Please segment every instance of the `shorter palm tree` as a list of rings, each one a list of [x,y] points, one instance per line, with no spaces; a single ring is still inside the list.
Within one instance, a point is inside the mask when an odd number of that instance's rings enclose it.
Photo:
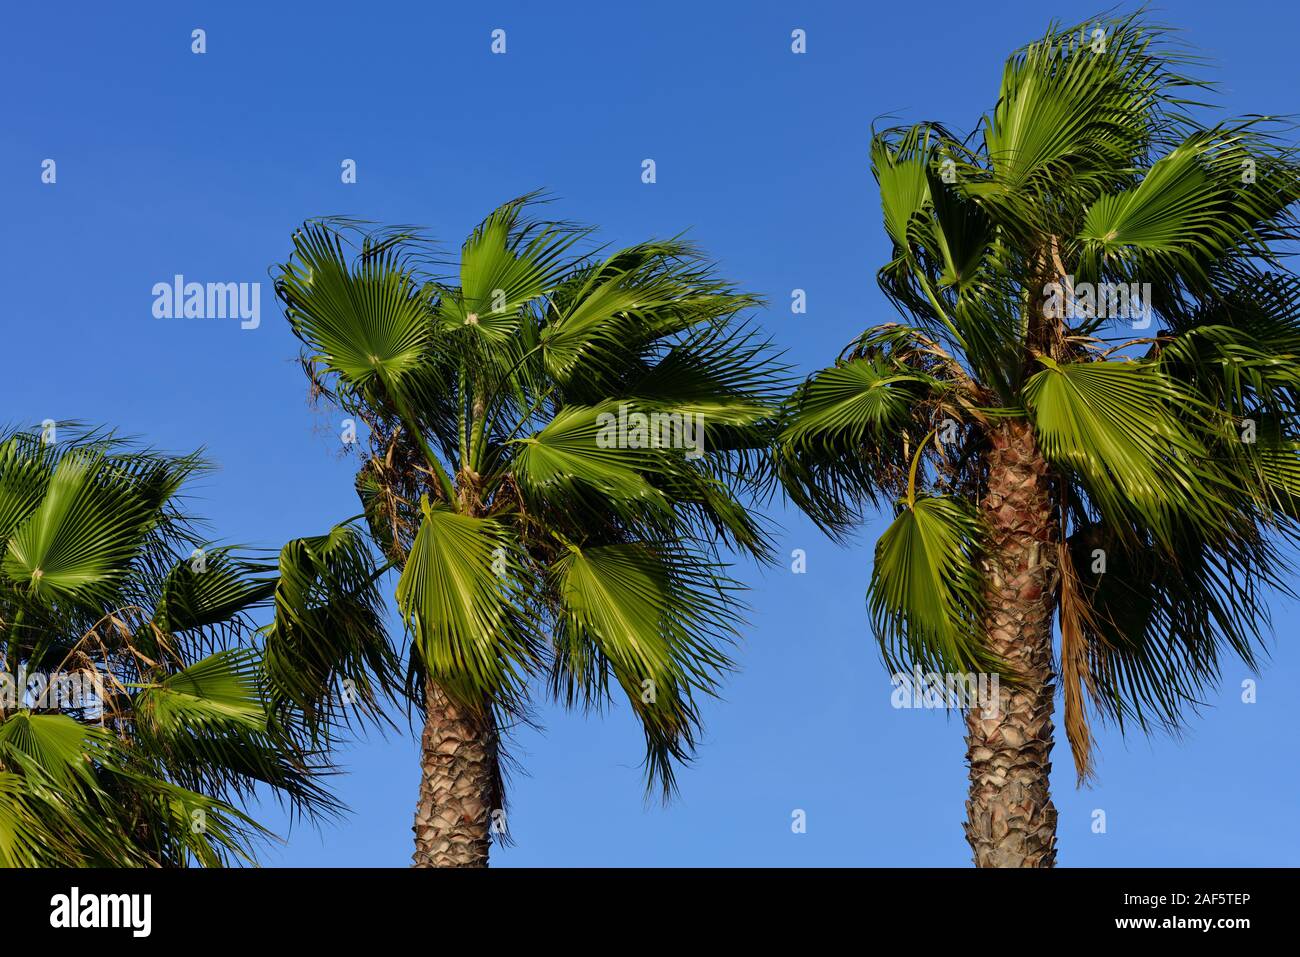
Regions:
[[[374,675],[388,660],[350,644],[347,633],[317,633],[285,650],[278,629],[268,636],[271,659],[299,708],[338,708],[330,684],[341,677],[362,689],[389,688],[423,713],[422,774],[415,822],[416,866],[485,866],[493,833],[504,837],[499,731],[526,714],[536,678],[566,705],[599,706],[621,690],[645,731],[649,779],[671,791],[674,763],[690,756],[696,736],[699,694],[713,693],[738,623],[737,589],[719,555],[728,545],[761,557],[768,551],[766,533],[740,502],[752,453],[765,445],[761,425],[778,406],[782,382],[766,348],[735,317],[757,301],[716,277],[708,260],[682,240],[650,241],[612,252],[574,252],[589,230],[526,217],[532,196],[496,209],[464,242],[456,276],[442,276],[424,241],[409,229],[368,231],[337,219],[308,223],[294,235],[294,252],[276,282],[292,329],[305,346],[303,365],[316,393],[368,427],[369,451],[355,481],[374,543],[399,575],[395,599],[411,639],[405,684]]]
[[[14,430],[0,435],[0,866],[210,866],[253,861],[257,845],[272,835],[237,806],[261,786],[267,788],[297,813],[318,819],[338,807],[319,781],[329,764],[311,744],[306,716],[290,707],[269,711],[271,696],[251,614],[283,591],[274,563],[204,543],[178,504],[182,485],[204,465],[196,456],[173,457],[67,424],[55,428],[65,440]],[[344,627],[360,626],[356,599],[348,599],[336,615],[341,583],[316,578],[319,603],[292,609]],[[298,553],[316,539],[291,546]]]

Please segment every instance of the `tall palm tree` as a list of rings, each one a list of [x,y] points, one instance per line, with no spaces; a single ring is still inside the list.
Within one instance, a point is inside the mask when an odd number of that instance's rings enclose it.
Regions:
[[[355,607],[365,593],[347,589],[348,578],[315,577],[322,600],[295,606],[280,598],[278,564],[225,546],[207,546],[181,507],[181,486],[204,465],[197,456],[167,456],[115,437],[65,423],[39,432],[0,431],[0,866],[210,866],[253,861],[256,846],[271,835],[236,805],[263,786],[298,813],[329,816],[338,807],[319,781],[330,766],[312,745],[313,721],[288,706],[270,712],[272,697],[250,614],[275,599],[300,616],[317,615],[338,629],[354,629],[364,620]],[[318,539],[296,542],[280,566],[300,579],[309,572],[296,556]],[[377,615],[369,623],[383,633]]]
[[[335,712],[345,704],[327,690],[340,679],[400,694],[424,716],[415,828],[415,866],[484,866],[493,836],[506,837],[500,736],[507,723],[524,719],[538,680],[567,706],[600,707],[620,688],[645,731],[648,780],[671,792],[674,762],[689,758],[697,735],[699,693],[713,694],[738,624],[737,587],[720,558],[722,548],[767,556],[768,536],[740,499],[765,438],[761,425],[779,406],[781,384],[766,348],[735,317],[757,301],[716,277],[709,261],[682,239],[648,241],[616,251],[581,249],[590,230],[528,217],[535,195],[505,203],[485,219],[463,243],[457,275],[445,278],[429,244],[413,229],[379,229],[341,220],[309,221],[294,236],[294,251],[276,281],[313,390],[366,427],[369,442],[355,483],[375,545],[399,574],[394,597],[410,641],[406,682],[378,678],[344,634],[299,643],[316,661],[305,669],[270,636],[282,684],[300,706]]]
[[[1183,73],[1193,61],[1165,31],[1130,17],[1052,30],[1008,59],[994,109],[964,141],[934,122],[876,133],[870,153],[893,253],[877,279],[903,319],[868,329],[831,367],[811,376],[792,398],[777,448],[778,469],[791,499],[834,535],[845,535],[880,500],[896,502],[894,519],[877,542],[868,595],[870,618],[890,668],[1000,676],[994,706],[966,709],[970,788],[965,829],[977,866],[1053,866],[1057,817],[1048,792],[1055,680],[1063,684],[1065,727],[1080,782],[1092,773],[1091,713],[1125,728],[1176,728],[1216,679],[1227,652],[1252,665],[1267,622],[1266,593],[1285,584],[1300,488],[1296,414],[1300,383],[1300,281],[1280,264],[1286,243],[1295,239],[1300,167],[1267,118],[1202,125],[1187,97],[1204,85]]]

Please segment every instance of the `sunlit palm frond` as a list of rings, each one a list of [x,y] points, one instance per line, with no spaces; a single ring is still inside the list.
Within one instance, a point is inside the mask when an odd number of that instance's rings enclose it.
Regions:
[[[984,602],[983,577],[979,564],[982,548],[982,529],[970,505],[956,498],[924,497],[904,506],[877,542],[868,598],[873,627],[888,666],[894,672],[910,671],[912,667],[949,674],[991,670],[996,664],[982,646]]]

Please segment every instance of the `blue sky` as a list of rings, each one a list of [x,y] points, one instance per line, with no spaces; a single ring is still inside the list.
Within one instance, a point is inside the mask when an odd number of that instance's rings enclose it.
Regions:
[[[1053,16],[1073,23],[1098,12],[1091,4],[1041,2],[968,4],[758,3],[373,3],[9,4],[0,31],[0,198],[6,370],[0,378],[0,422],[76,419],[113,425],[173,451],[202,447],[222,468],[199,485],[195,506],[222,540],[274,546],[356,512],[349,462],[338,455],[337,422],[309,410],[294,341],[266,283],[268,265],[287,256],[291,231],[306,217],[334,213],[427,226],[451,247],[502,200],[544,186],[563,216],[601,226],[601,238],[622,244],[688,229],[733,279],[772,302],[757,319],[802,373],[828,363],[863,327],[892,317],[873,277],[888,252],[866,154],[873,119],[938,119],[965,131],[992,105],[1005,54],[1041,33]],[[643,802],[640,734],[624,709],[588,718],[541,707],[542,731],[519,731],[512,749],[526,770],[511,779],[513,847],[493,852],[496,865],[965,865],[970,857],[960,829],[966,785],[960,720],[940,712],[895,710],[863,607],[877,521],[850,548],[835,547],[798,516],[775,509],[783,552],[806,550],[807,573],[742,566],[753,608],[737,673],[706,711],[707,735],[671,807]],[[1279,638],[1252,705],[1239,701],[1244,667],[1229,661],[1223,688],[1182,740],[1100,736],[1100,783],[1077,791],[1062,735],[1053,773],[1063,865],[1300,865],[1295,690],[1300,671],[1292,602],[1273,602]],[[338,792],[353,811],[339,827],[298,826],[264,858],[269,865],[406,865],[417,782],[415,734],[374,734],[343,753]],[[1294,38],[1300,34],[1300,5],[1198,2],[1170,3],[1155,12],[1211,57],[1224,107],[1240,114],[1296,110]],[[155,320],[151,287],[179,273],[194,281],[263,282],[261,327],[242,331],[234,320]],[[808,314],[790,314],[793,288],[807,290]],[[790,52],[792,29],[807,30],[807,54]],[[192,29],[207,30],[207,53],[191,54]],[[489,52],[493,29],[506,30],[507,54]],[[339,181],[344,159],[357,161],[357,183]],[[57,183],[41,183],[41,162],[57,161]],[[640,182],[644,158],[656,160],[657,183]],[[791,833],[793,810],[807,812],[807,833]],[[1107,833],[1092,833],[1093,810],[1106,811]],[[263,816],[278,830],[288,827],[273,806]]]

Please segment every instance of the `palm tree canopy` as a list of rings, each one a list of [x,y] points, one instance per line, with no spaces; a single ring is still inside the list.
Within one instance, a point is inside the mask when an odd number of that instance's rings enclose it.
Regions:
[[[784,385],[768,348],[736,316],[758,302],[717,277],[710,261],[683,239],[653,240],[614,251],[588,248],[589,229],[531,217],[538,198],[533,194],[501,205],[470,234],[450,270],[419,231],[325,218],[303,224],[276,282],[315,392],[367,427],[370,447],[355,481],[373,541],[400,574],[395,599],[411,643],[405,694],[418,709],[426,678],[464,708],[522,716],[536,677],[566,704],[598,708],[620,688],[646,731],[649,777],[671,790],[673,761],[688,758],[696,736],[698,694],[714,693],[739,621],[738,588],[721,557],[728,548],[765,558],[771,546],[763,526],[742,504]],[[314,652],[359,682],[374,677],[353,649],[322,634]],[[300,703],[329,707],[320,685],[295,689]]]
[[[62,423],[40,433],[9,430],[0,435],[0,671],[0,866],[182,866],[251,862],[256,845],[271,835],[235,806],[263,785],[296,812],[313,816],[332,814],[338,807],[319,781],[330,765],[308,744],[310,724],[302,713],[286,706],[271,714],[272,697],[251,614],[270,605],[280,584],[276,563],[229,546],[208,545],[183,509],[182,487],[205,464],[196,456],[168,456],[112,435]],[[316,612],[344,625],[327,600]]]
[[[832,534],[846,535],[869,505],[898,501],[898,515],[877,546],[868,599],[875,628],[890,666],[960,672],[989,666],[981,628],[983,529],[976,505],[983,494],[990,434],[1003,422],[1026,421],[1052,471],[1062,538],[1058,598],[1067,729],[1081,778],[1090,768],[1085,696],[1105,719],[1172,729],[1217,678],[1225,651],[1253,664],[1268,622],[1264,593],[1286,586],[1300,490],[1296,416],[1300,382],[1300,280],[1282,265],[1295,233],[1300,170],[1295,151],[1278,138],[1288,127],[1265,116],[1204,125],[1194,98],[1208,87],[1189,74],[1196,62],[1166,31],[1135,16],[1051,30],[1007,60],[994,108],[964,140],[936,122],[878,131],[870,155],[892,251],[877,280],[903,318],[868,330],[829,368],[810,377],[789,402],[777,452],[777,469],[789,496]]]

